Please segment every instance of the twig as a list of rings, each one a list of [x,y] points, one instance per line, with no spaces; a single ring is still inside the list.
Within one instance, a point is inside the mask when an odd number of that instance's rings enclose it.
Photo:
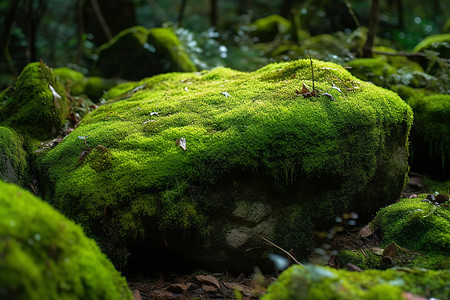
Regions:
[[[95,13],[98,21],[108,41],[110,41],[113,37],[112,33],[103,15],[100,7],[97,0],[91,0],[91,3]]]
[[[390,52],[374,50],[373,53],[383,55],[392,56],[396,56],[415,57],[426,57],[427,55],[426,53],[420,52],[410,53],[412,52]],[[438,57],[438,60],[443,62],[450,63],[450,59],[449,59]]]
[[[314,74],[313,67],[313,63],[311,57],[310,51],[309,49],[307,50],[309,55],[311,67],[312,77],[313,93],[314,97],[316,95],[315,90]]]
[[[301,263],[291,254],[290,253],[279,246],[275,244],[268,239],[264,237],[262,237],[262,239],[271,245],[275,247],[283,252],[287,255],[297,264],[303,266],[305,266]]]
[[[349,1],[347,0],[345,0],[346,5],[350,14],[352,17],[354,21],[358,28],[359,26],[360,28],[360,24],[359,21],[356,16],[356,14],[355,14]]]

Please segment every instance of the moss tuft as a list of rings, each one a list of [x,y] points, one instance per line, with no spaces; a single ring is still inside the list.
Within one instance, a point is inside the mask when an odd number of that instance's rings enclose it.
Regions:
[[[279,15],[274,14],[267,17],[263,18],[257,20],[251,25],[253,29],[251,33],[253,37],[257,38],[257,42],[267,42],[272,41],[277,37],[281,38],[287,34],[293,34],[294,29],[291,22]]]
[[[42,63],[37,62],[27,65],[19,76],[15,86],[15,90],[12,95],[0,107],[0,123],[7,125],[25,134],[38,139],[43,140],[56,136],[60,131],[65,123],[67,115],[67,99],[65,90],[56,79],[51,68]]]
[[[84,90],[86,85],[86,80],[84,75],[80,72],[64,67],[59,68],[55,68],[54,73],[59,82],[64,86],[67,92],[74,96],[78,96],[84,94]]]
[[[450,58],[450,33],[445,33],[447,34],[440,34],[429,36],[427,37],[414,47],[413,51],[416,52],[422,52],[426,50],[430,50],[434,51],[439,52],[439,56],[443,58]]]
[[[125,281],[101,252],[93,240],[86,238],[81,228],[68,220],[47,204],[33,196],[28,192],[13,185],[0,182],[0,298],[5,299],[133,299]]]

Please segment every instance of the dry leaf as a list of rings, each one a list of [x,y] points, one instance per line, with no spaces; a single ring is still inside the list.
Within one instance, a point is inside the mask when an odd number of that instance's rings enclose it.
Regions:
[[[198,275],[194,277],[201,283],[204,284],[212,285],[216,287],[218,289],[220,288],[220,284],[216,277],[212,275]],[[203,286],[202,287],[203,289]]]
[[[302,90],[300,92],[297,90],[295,91],[297,95],[302,96],[305,98],[310,98],[308,97],[316,96],[316,95],[315,91],[310,92],[304,83],[303,82]]]
[[[182,283],[177,283],[179,284],[171,284],[167,289],[170,291],[174,293],[178,293],[179,294],[184,292],[189,288],[190,284],[191,283],[186,284]]]
[[[374,233],[370,227],[369,224],[368,224],[363,227],[362,227],[358,233],[358,234],[360,238],[365,238],[372,235]]]
[[[253,295],[253,290],[250,288],[246,286],[240,284],[236,282],[223,282],[223,285],[229,289],[236,290],[243,293],[247,296],[249,296]]]
[[[332,101],[336,101],[332,95],[328,93],[323,93],[320,95],[324,95],[331,99]]]
[[[226,90],[225,92],[221,92],[221,94],[223,94],[226,98],[231,97],[231,96]]]
[[[396,256],[396,252],[397,244],[395,242],[391,242],[384,250],[382,254],[383,258],[387,256],[391,258],[397,257]]]
[[[213,292],[215,292],[219,289],[215,286],[210,285],[208,284],[202,284],[201,286],[203,290],[204,291],[208,293]]]
[[[133,299],[136,300],[142,300],[142,297],[139,291],[140,290],[135,289],[134,291],[133,289]]]

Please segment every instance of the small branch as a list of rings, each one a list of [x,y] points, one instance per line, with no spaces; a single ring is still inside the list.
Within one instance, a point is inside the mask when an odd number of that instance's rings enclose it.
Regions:
[[[347,0],[345,0],[346,5],[348,9],[349,13],[352,17],[354,21],[358,28],[359,26],[360,28],[360,24],[359,21],[356,16],[356,14],[355,14],[349,1]]]
[[[316,95],[315,90],[315,84],[314,75],[313,64],[309,48],[308,51],[307,49],[309,55],[311,67],[312,77],[313,93],[314,97]]]
[[[304,265],[297,260],[294,256],[287,251],[275,244],[268,239],[264,237],[262,237],[262,239],[271,245],[275,247],[280,250],[287,255],[297,264],[304,266]]]
[[[100,7],[97,0],[91,0],[91,3],[97,18],[103,31],[104,31],[106,38],[107,36],[108,41],[112,39],[113,37],[112,33],[103,15]]]

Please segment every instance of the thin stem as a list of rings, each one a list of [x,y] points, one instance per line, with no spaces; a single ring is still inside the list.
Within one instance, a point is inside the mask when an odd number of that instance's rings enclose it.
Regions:
[[[266,238],[264,237],[262,237],[262,239],[271,245],[275,247],[283,252],[287,255],[297,264],[303,266],[305,266],[301,263],[291,254],[290,253],[279,246],[275,244]]]

